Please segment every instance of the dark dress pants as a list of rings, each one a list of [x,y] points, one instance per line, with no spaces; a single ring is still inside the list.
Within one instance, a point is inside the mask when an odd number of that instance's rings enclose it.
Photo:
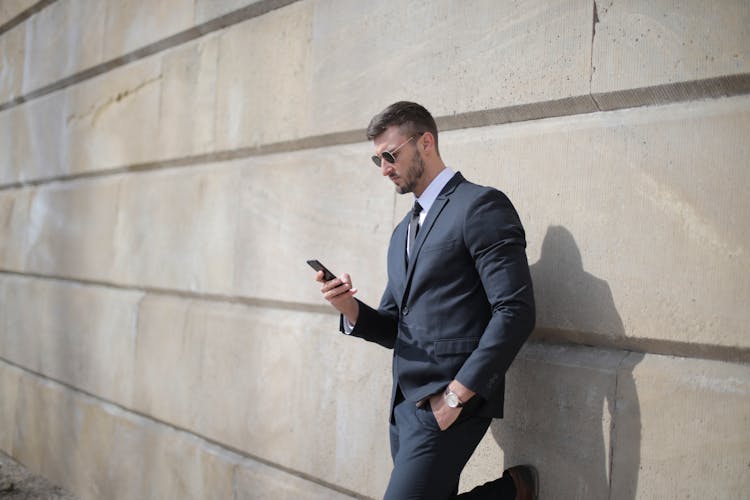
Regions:
[[[413,402],[402,400],[394,407],[394,420],[390,427],[391,450],[394,466],[384,500],[435,500],[459,498],[464,499],[515,499],[515,490],[511,478],[505,476],[497,480],[486,483],[457,497],[460,473],[489,427],[492,419],[473,415],[473,404],[463,409],[457,421],[445,431],[441,431],[428,403],[418,408]]]

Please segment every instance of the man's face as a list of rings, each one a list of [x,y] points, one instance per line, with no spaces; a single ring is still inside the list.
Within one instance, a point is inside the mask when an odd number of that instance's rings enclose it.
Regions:
[[[420,137],[409,140],[410,136],[403,135],[398,126],[392,126],[373,140],[377,156],[386,151],[392,151],[401,146],[395,154],[397,160],[393,164],[381,159],[381,172],[383,176],[387,176],[394,183],[396,191],[400,194],[414,192],[424,175],[424,164],[416,144]]]

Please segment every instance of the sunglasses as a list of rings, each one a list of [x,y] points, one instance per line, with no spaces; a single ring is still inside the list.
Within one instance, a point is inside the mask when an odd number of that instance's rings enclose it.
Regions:
[[[402,147],[413,139],[421,135],[421,133],[412,136],[402,143],[392,151],[385,151],[379,156],[374,154],[371,158],[377,167],[380,168],[382,163],[381,158],[390,164],[394,164],[397,160],[397,153]]]

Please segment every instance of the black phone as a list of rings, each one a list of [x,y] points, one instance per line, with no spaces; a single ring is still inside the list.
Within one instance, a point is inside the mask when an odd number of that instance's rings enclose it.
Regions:
[[[333,273],[317,260],[306,260],[307,264],[317,271],[324,271],[324,280],[329,281],[334,279],[337,277]]]

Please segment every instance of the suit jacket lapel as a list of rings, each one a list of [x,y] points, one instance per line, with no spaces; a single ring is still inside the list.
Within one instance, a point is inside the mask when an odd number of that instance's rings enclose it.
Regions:
[[[411,250],[406,269],[406,286],[404,290],[405,294],[408,293],[409,286],[420,251],[424,243],[439,217],[441,213],[450,200],[450,196],[455,189],[457,185],[464,181],[464,179],[460,172],[457,172],[446,185],[438,196],[433,204],[430,208],[426,218],[417,235],[414,245],[415,248]],[[400,239],[402,239],[404,249],[406,246],[406,234],[408,231],[408,223],[405,231],[401,231]]]

